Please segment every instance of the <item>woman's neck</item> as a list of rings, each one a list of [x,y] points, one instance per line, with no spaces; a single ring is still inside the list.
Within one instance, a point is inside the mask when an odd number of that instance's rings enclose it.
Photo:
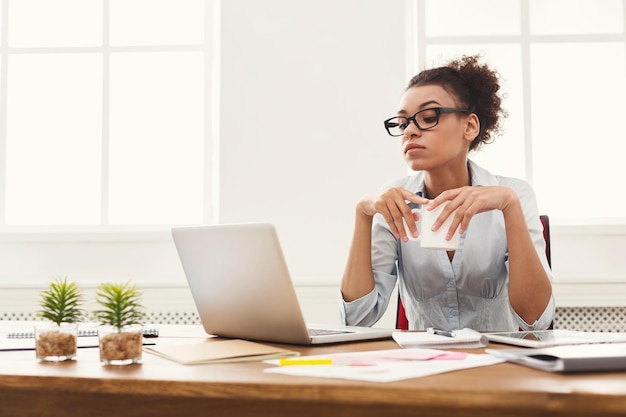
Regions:
[[[424,178],[426,198],[434,199],[444,191],[471,185],[471,178],[468,164],[466,163],[458,169],[451,169],[448,167],[438,170],[425,171],[425,176]]]

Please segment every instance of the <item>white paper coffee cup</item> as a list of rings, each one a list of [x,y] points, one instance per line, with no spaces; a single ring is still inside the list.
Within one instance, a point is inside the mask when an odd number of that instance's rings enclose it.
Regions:
[[[417,223],[418,229],[418,238],[413,237],[405,221],[403,219],[406,234],[410,241],[419,241],[422,248],[430,249],[449,250],[455,250],[459,248],[460,242],[460,234],[457,229],[450,240],[446,240],[446,236],[453,219],[455,212],[451,213],[446,220],[437,231],[433,232],[431,227],[449,202],[445,202],[432,210],[427,210],[426,205],[419,209],[413,209],[412,212],[418,213],[420,219]]]

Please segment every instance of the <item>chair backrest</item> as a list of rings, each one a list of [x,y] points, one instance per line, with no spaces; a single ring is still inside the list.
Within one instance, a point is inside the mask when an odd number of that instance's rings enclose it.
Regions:
[[[543,227],[543,234],[546,245],[546,249],[545,250],[548,263],[551,268],[551,251],[550,232],[550,228],[549,219],[548,215],[540,215],[540,219]],[[396,324],[396,328],[400,330],[408,330],[409,326],[404,307],[399,294],[398,293],[397,302],[397,309]]]
[[[540,219],[543,227],[543,234],[546,245],[546,249],[545,250],[548,263],[551,268],[551,247],[550,230],[549,217],[546,215],[540,215]]]

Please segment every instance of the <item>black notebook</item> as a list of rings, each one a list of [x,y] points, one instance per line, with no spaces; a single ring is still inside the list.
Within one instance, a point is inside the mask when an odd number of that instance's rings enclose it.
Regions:
[[[515,363],[546,371],[564,373],[593,372],[622,371],[626,370],[626,343],[606,343],[599,344],[569,345],[535,349],[531,348],[521,349],[486,349],[487,354]]]

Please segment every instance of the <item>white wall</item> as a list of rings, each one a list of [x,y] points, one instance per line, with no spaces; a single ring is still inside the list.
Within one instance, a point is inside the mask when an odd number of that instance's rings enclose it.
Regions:
[[[337,291],[351,237],[354,204],[361,195],[406,172],[396,141],[386,136],[381,121],[393,114],[408,77],[405,46],[405,0],[320,0],[308,3],[288,0],[226,0],[221,3],[219,120],[221,129],[220,144],[219,213],[222,222],[270,221],[275,223],[308,321],[331,321],[337,317]],[[100,281],[132,279],[144,289],[149,309],[180,310],[193,309],[186,283],[168,231],[142,233],[58,234],[0,235],[0,310],[32,311],[36,306],[38,290],[53,276],[69,276],[91,289]],[[624,229],[554,227],[553,232],[553,259],[557,305],[626,305],[626,270],[621,250],[626,244]]]
[[[355,203],[363,193],[379,187],[388,179],[403,175],[405,171],[397,141],[387,136],[381,122],[394,113],[405,82],[404,1],[350,0],[323,0],[314,2],[230,0],[222,3],[221,123],[220,219],[224,223],[267,220],[276,224],[292,274],[303,280],[330,280],[336,283],[341,275],[351,233]]]

